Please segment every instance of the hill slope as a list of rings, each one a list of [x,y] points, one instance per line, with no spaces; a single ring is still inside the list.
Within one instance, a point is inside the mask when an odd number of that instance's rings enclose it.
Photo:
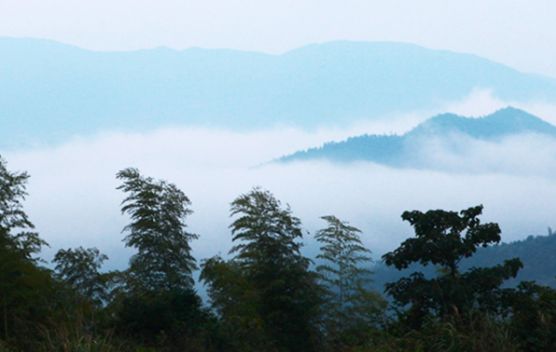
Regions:
[[[173,124],[194,124],[238,129],[264,127],[274,124],[299,126],[306,128],[372,118],[378,115],[430,107],[439,102],[462,98],[478,87],[491,89],[497,97],[519,101],[529,99],[556,100],[556,80],[525,74],[502,65],[475,56],[428,49],[409,44],[389,43],[334,42],[304,47],[279,55],[226,50],[191,49],[180,51],[163,48],[125,52],[95,52],[44,40],[0,38],[0,122],[0,147],[29,142],[57,141],[77,133],[84,134],[109,129],[140,129]]]
[[[556,234],[551,233],[546,236],[529,236],[526,240],[517,241],[479,249],[473,256],[464,260],[461,265],[461,269],[464,271],[472,267],[490,267],[501,263],[505,260],[511,259],[517,257],[521,259],[524,265],[516,278],[508,281],[505,285],[512,286],[516,285],[522,281],[535,281],[540,284],[550,286],[556,288]],[[405,270],[399,271],[394,268],[387,267],[382,263],[378,263],[373,270],[375,271],[373,286],[382,292],[385,283],[395,281],[416,271],[420,271],[429,276],[436,275],[436,269],[430,266],[426,267],[415,265]]]
[[[369,161],[390,166],[419,166],[420,162],[426,159],[426,153],[430,152],[427,147],[431,140],[443,140],[455,148],[465,148],[465,144],[468,140],[491,142],[496,142],[508,137],[530,134],[542,135],[551,138],[556,138],[556,127],[527,112],[513,108],[505,108],[483,118],[468,118],[452,114],[444,114],[436,116],[419,125],[404,135],[364,135],[350,138],[344,141],[327,143],[320,147],[298,152],[278,159],[282,162],[323,159],[339,162]],[[462,145],[449,141],[454,140],[454,136],[463,138]]]

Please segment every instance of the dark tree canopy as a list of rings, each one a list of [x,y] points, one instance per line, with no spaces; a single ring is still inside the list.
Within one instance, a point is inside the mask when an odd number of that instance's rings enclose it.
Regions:
[[[192,212],[189,198],[173,184],[141,175],[137,169],[129,168],[119,172],[116,177],[123,182],[118,188],[127,194],[122,203],[122,213],[130,215],[131,221],[123,230],[128,234],[124,239],[126,246],[134,248],[138,251],[131,257],[129,269],[123,275],[124,289],[117,292],[113,307],[117,319],[116,330],[146,344],[156,346],[162,344],[172,346],[172,350],[189,350],[188,346],[201,337],[199,332],[204,325],[210,323],[211,315],[202,306],[202,301],[194,289],[193,273],[197,268],[196,261],[191,252],[190,242],[199,237],[187,231],[185,220]]]
[[[107,297],[108,282],[106,276],[99,271],[103,263],[109,258],[100,252],[97,248],[87,248],[79,247],[75,249],[62,249],[57,252],[53,260],[55,264],[55,272],[57,277],[71,286],[84,297],[98,304],[102,303]]]
[[[37,256],[43,246],[48,244],[34,231],[34,227],[23,208],[23,202],[27,194],[26,189],[26,184],[29,177],[27,173],[12,172],[8,170],[5,162],[0,156],[0,309],[1,313],[0,326],[0,348],[3,340],[7,341],[38,333],[39,324],[45,324],[45,320],[51,312],[50,308],[57,303],[51,296],[53,283],[49,271],[37,265],[41,262]],[[27,341],[23,339],[21,345],[31,349],[32,341]]]
[[[200,279],[207,287],[207,291],[211,307],[217,314],[224,333],[231,346],[227,346],[229,350],[251,352],[262,351],[272,351],[273,345],[266,337],[263,324],[261,309],[260,294],[253,283],[244,272],[238,261],[234,260],[223,260],[219,255],[203,261]]]
[[[24,172],[11,172],[7,169],[5,161],[0,157],[0,245],[8,247],[19,252],[27,259],[33,259],[33,255],[39,254],[42,246],[47,245],[34,230],[34,226],[23,209],[22,203],[27,195],[26,189],[26,185],[29,175]]]
[[[232,239],[237,244],[231,249],[230,254],[234,254],[236,259],[247,269],[253,269],[258,270],[268,265],[289,265],[298,264],[304,266],[308,265],[308,260],[300,254],[302,233],[301,222],[297,217],[293,216],[289,206],[282,208],[280,203],[270,192],[255,188],[251,192],[241,195],[231,203],[231,216],[236,218],[231,225]]]
[[[188,197],[173,184],[142,176],[137,169],[129,168],[119,172],[116,177],[123,182],[118,188],[127,194],[122,203],[122,212],[130,215],[131,221],[123,230],[128,234],[124,239],[126,246],[135,248],[138,252],[131,257],[129,273],[132,286],[148,290],[166,290],[191,288],[193,284],[192,272],[197,269],[196,261],[191,252],[190,242],[199,236],[186,231],[185,218],[192,213],[189,207],[191,203]]]
[[[416,237],[405,240],[394,252],[385,254],[383,258],[388,265],[393,265],[398,269],[405,269],[410,263],[418,262],[424,265],[430,264],[439,265],[450,270],[450,274],[454,274],[461,259],[471,256],[479,246],[485,247],[499,242],[501,232],[498,224],[492,223],[482,224],[478,217],[482,212],[483,206],[477,206],[458,212],[439,210],[432,210],[425,213],[418,211],[407,211],[402,214],[402,219],[409,222],[414,228]]]
[[[482,211],[482,206],[476,206],[457,213],[452,211],[432,210],[425,213],[418,211],[404,212],[402,218],[410,223],[415,228],[415,237],[407,239],[395,250],[383,256],[385,263],[403,269],[416,262],[425,265],[432,264],[438,267],[439,273],[437,277],[429,279],[419,272],[414,273],[407,277],[386,285],[386,290],[400,306],[409,306],[406,317],[410,325],[417,327],[421,325],[425,317],[431,314],[438,317],[461,316],[475,309],[482,309],[486,311],[496,311],[500,309],[499,305],[500,285],[506,280],[515,276],[522,265],[519,259],[507,260],[502,264],[487,268],[472,268],[464,273],[460,272],[458,265],[463,258],[471,256],[479,246],[486,246],[500,242],[500,230],[498,225],[494,223],[482,224],[478,217]]]
[[[231,216],[235,218],[231,225],[232,238],[235,245],[230,252],[234,256],[228,270],[234,271],[235,264],[239,266],[241,275],[245,275],[245,283],[251,287],[255,295],[257,315],[260,319],[266,340],[269,344],[271,350],[286,351],[294,351],[299,350],[310,351],[316,348],[319,294],[315,273],[309,271],[310,260],[301,254],[302,229],[300,220],[292,214],[289,206],[284,207],[270,192],[255,188],[249,192],[238,197],[231,203]],[[218,262],[213,261],[208,268],[214,268]],[[215,293],[215,288],[210,289]]]
[[[535,282],[523,281],[518,285],[516,289],[508,289],[502,298],[503,302],[509,306],[512,319],[510,322],[513,332],[518,338],[519,346],[522,351],[532,352],[541,351],[556,351],[556,290],[552,288],[536,284]]]

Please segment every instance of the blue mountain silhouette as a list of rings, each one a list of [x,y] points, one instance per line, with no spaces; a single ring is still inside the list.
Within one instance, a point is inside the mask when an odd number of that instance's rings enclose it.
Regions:
[[[365,135],[348,138],[344,141],[327,143],[320,147],[297,152],[277,160],[283,162],[322,159],[340,162],[367,161],[393,166],[405,166],[413,164],[413,159],[421,153],[420,148],[423,142],[436,138],[449,138],[454,135],[463,136],[479,140],[494,142],[499,141],[505,137],[527,134],[538,134],[556,138],[556,127],[535,116],[516,108],[508,107],[485,117],[477,118],[469,118],[452,114],[442,114],[429,119],[403,135]]]
[[[425,109],[447,100],[461,99],[476,88],[491,89],[496,97],[514,101],[531,100],[556,101],[556,81],[542,76],[521,73],[506,66],[471,55],[428,49],[410,44],[378,42],[334,42],[310,45],[278,55],[231,50],[191,48],[183,51],[161,48],[124,52],[96,52],[45,40],[0,38],[0,147],[22,143],[58,141],[75,134],[89,134],[104,130],[141,130],[162,126],[185,124],[237,129],[265,128],[276,125],[291,125],[309,129],[326,125],[338,125],[416,109]]]

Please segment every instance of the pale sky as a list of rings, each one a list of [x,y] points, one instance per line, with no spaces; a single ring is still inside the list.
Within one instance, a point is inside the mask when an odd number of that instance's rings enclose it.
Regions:
[[[310,43],[341,39],[375,41],[399,41],[415,43],[426,47],[473,53],[514,67],[524,71],[540,73],[556,77],[556,0],[472,0],[458,1],[436,0],[341,0],[204,0],[200,1],[182,0],[0,0],[0,36],[47,38],[95,50],[123,50],[164,46],[180,49],[193,46],[243,49],[270,52],[281,52]]]

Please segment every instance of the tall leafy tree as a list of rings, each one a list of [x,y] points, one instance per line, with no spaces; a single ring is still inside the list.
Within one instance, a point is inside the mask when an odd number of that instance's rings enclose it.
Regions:
[[[232,239],[236,244],[230,251],[238,262],[254,276],[268,267],[281,266],[288,264],[294,264],[308,267],[309,260],[300,253],[302,233],[301,223],[299,219],[293,215],[289,206],[282,208],[281,203],[268,191],[255,188],[251,192],[241,195],[231,203],[231,216],[236,218],[231,225]]]
[[[38,254],[43,246],[48,244],[39,237],[38,233],[34,231],[34,226],[25,212],[22,203],[27,195],[26,189],[26,185],[29,175],[25,172],[12,172],[7,169],[5,161],[0,157],[0,245],[8,249],[14,250],[18,252],[27,259],[35,261],[38,259],[34,255]]]
[[[201,300],[194,289],[193,271],[197,269],[196,261],[191,252],[190,242],[199,236],[187,231],[185,220],[191,212],[189,198],[173,184],[141,175],[137,169],[129,168],[119,172],[116,177],[123,182],[118,188],[127,194],[122,203],[122,212],[130,216],[131,222],[123,229],[128,235],[123,239],[127,246],[137,249],[137,253],[130,258],[130,266],[126,274],[126,288],[118,295],[116,308],[118,319],[118,329],[149,345],[160,347],[171,345],[175,349],[189,349],[197,340],[200,328],[210,320],[210,315],[203,309]]]
[[[379,295],[368,288],[371,281],[371,272],[368,268],[371,262],[370,251],[363,246],[360,237],[361,231],[334,216],[325,216],[321,218],[327,222],[327,226],[316,233],[315,238],[321,245],[317,259],[321,262],[317,266],[317,272],[326,292],[324,308],[325,322],[328,336],[336,350],[346,344],[354,342],[345,339],[355,338],[374,324],[376,325],[385,306],[385,302],[381,299]]]
[[[522,265],[520,260],[515,258],[489,268],[472,268],[464,273],[460,271],[459,264],[462,259],[472,256],[479,246],[485,247],[500,242],[500,227],[494,223],[482,223],[478,217],[482,212],[483,206],[477,206],[458,212],[439,210],[432,210],[425,213],[418,211],[404,212],[402,218],[410,223],[415,228],[415,237],[407,239],[395,250],[384,255],[383,259],[387,265],[394,266],[399,270],[407,268],[411,263],[430,264],[438,267],[440,275],[429,279],[420,272],[416,272],[395,282],[386,285],[386,290],[399,306],[409,306],[404,318],[411,327],[419,328],[427,316],[433,316],[441,319],[452,318],[464,318],[467,313],[477,310],[484,312],[497,312],[500,308],[500,285],[506,280],[516,276]]]
[[[232,239],[235,244],[229,253],[234,255],[233,260],[240,269],[240,273],[245,276],[246,283],[252,287],[257,297],[257,314],[260,318],[263,330],[271,346],[271,350],[285,351],[316,350],[317,325],[316,327],[319,299],[315,274],[309,271],[310,261],[301,254],[302,229],[300,220],[293,215],[289,206],[284,207],[270,192],[256,188],[238,197],[231,203],[231,214],[235,219],[231,225]]]
[[[36,333],[37,322],[44,318],[44,312],[51,302],[46,302],[42,298],[48,296],[51,283],[49,272],[38,266],[39,262],[37,255],[46,242],[40,238],[24,209],[22,203],[27,195],[26,186],[29,175],[24,172],[13,172],[8,170],[5,162],[0,156],[0,301],[1,317],[0,322],[2,338],[8,340],[15,335],[23,336],[27,333]]]
[[[126,246],[135,248],[138,252],[131,257],[129,272],[131,287],[154,291],[191,288],[193,284],[192,272],[197,269],[196,261],[191,252],[190,242],[199,236],[186,231],[186,217],[193,212],[189,207],[191,203],[188,197],[173,184],[142,176],[138,170],[133,168],[128,168],[119,172],[116,177],[123,182],[118,188],[128,194],[122,203],[122,213],[130,215],[131,221],[123,230],[128,234],[124,239]]]

